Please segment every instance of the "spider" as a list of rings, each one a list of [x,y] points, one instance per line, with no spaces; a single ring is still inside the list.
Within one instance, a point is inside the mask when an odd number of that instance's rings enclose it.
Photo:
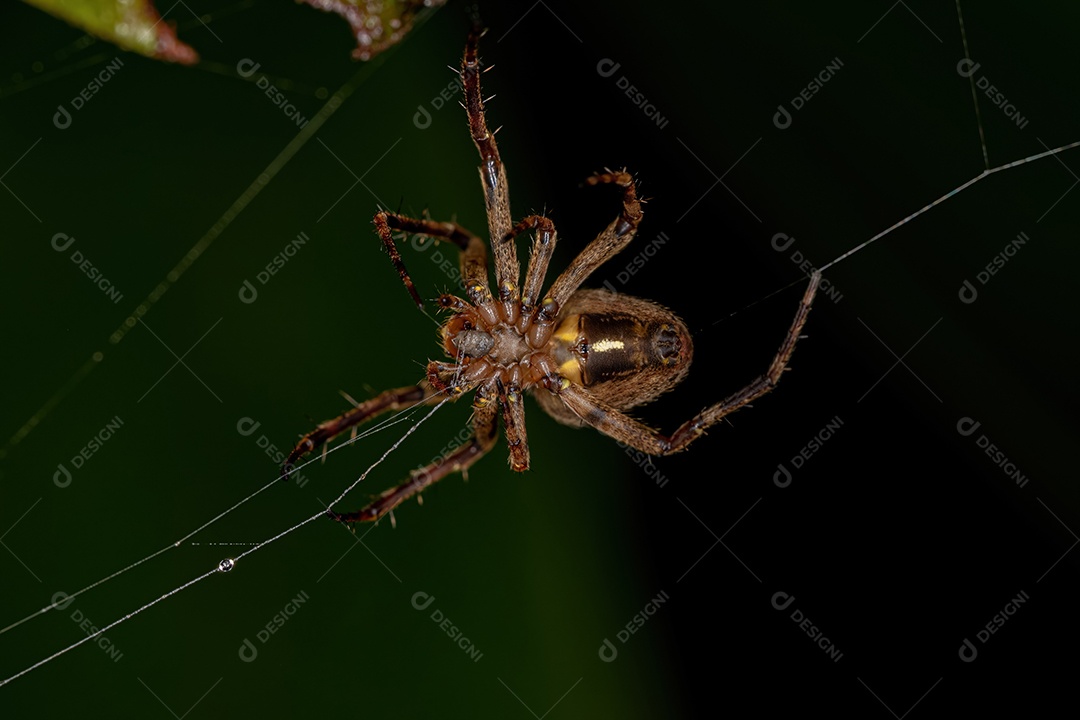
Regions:
[[[351,524],[376,520],[452,472],[464,472],[496,445],[500,414],[507,438],[510,466],[519,473],[530,467],[523,398],[528,390],[543,410],[558,422],[578,428],[585,425],[649,455],[668,455],[682,450],[721,419],[772,390],[786,368],[807,317],[821,277],[817,270],[812,274],[793,321],[766,373],[725,399],[704,409],[667,436],[630,417],[626,411],[651,401],[677,385],[687,375],[693,354],[691,337],[684,322],[667,309],[651,301],[579,286],[598,268],[630,243],[643,216],[633,178],[624,170],[593,175],[585,181],[590,185],[614,185],[622,190],[622,211],[563,271],[545,292],[541,291],[556,242],[556,229],[549,218],[534,214],[512,223],[506,174],[494,137],[487,127],[480,85],[479,40],[483,33],[473,30],[467,40],[460,72],[469,127],[481,160],[480,170],[495,270],[496,294],[488,286],[487,248],[481,239],[456,223],[417,219],[380,210],[374,217],[375,228],[412,300],[422,309],[423,303],[395,245],[395,232],[449,241],[459,248],[461,273],[466,299],[443,293],[437,303],[450,317],[440,328],[441,345],[451,361],[430,361],[424,379],[415,385],[388,390],[323,423],[300,439],[281,468],[286,479],[299,458],[381,413],[460,397],[475,390],[470,439],[443,457],[411,473],[407,481],[382,493],[359,511],[345,513],[327,512],[335,520]],[[531,230],[534,237],[522,286],[515,238]]]

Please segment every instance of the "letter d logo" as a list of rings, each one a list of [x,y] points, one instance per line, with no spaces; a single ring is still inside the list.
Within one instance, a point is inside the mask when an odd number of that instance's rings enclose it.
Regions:
[[[57,106],[57,111],[54,115],[53,122],[54,126],[62,130],[67,129],[72,124],[72,116],[63,104]]]
[[[60,488],[67,488],[71,483],[72,475],[61,462],[58,466],[58,470],[54,474],[53,481],[56,486]]]

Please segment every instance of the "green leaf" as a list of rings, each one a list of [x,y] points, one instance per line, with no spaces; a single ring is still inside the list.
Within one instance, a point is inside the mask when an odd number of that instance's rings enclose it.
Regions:
[[[357,41],[357,47],[352,54],[355,59],[368,60],[401,40],[411,29],[418,13],[424,9],[442,6],[447,0],[300,0],[321,10],[338,14],[348,22]]]
[[[97,37],[112,42],[121,48],[154,58],[190,65],[198,61],[198,55],[195,50],[178,39],[171,23],[162,18],[150,0],[24,0],[24,1]]]

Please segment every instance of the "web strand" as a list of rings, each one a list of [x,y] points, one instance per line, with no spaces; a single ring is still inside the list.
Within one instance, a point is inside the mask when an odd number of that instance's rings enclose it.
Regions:
[[[95,633],[87,636],[76,642],[71,644],[17,673],[5,679],[0,682],[1,687],[38,668],[82,645],[101,636],[106,632],[173,595],[220,571],[219,567],[194,578],[114,621]]]
[[[430,409],[428,413],[418,420],[373,463],[324,509],[250,548],[234,558],[230,558],[213,569],[195,577],[112,622],[95,632],[69,645],[0,682],[1,687],[38,668],[82,645],[101,636],[106,632],[146,610],[176,594],[217,573],[232,570],[237,561],[269,545],[314,521],[325,518],[328,512],[361,482],[438,410],[450,399],[446,397]],[[269,486],[265,486],[246,499],[202,527],[206,527],[210,524],[264,490]],[[169,548],[165,548],[153,555],[159,554]],[[36,613],[32,617],[42,613],[44,609]],[[416,407],[409,409],[416,411]],[[56,607],[56,603],[49,607]],[[178,545],[182,540],[172,546]]]
[[[857,246],[839,256],[818,269],[823,271],[853,255],[905,224],[985,178],[995,173],[1012,168],[1080,146],[1080,141],[1071,143],[992,168],[986,170],[916,211]]]
[[[73,593],[66,595],[65,602],[79,596],[112,580],[168,551],[179,547],[186,541],[225,517],[269,488],[276,486],[286,476],[282,474],[174,542],[92,583]],[[326,455],[337,451],[355,442],[407,420],[420,409],[418,405],[398,411],[392,416],[363,431],[355,436],[293,468],[290,473],[296,472],[317,461],[324,459]],[[12,623],[0,630],[1,635],[25,623],[58,607],[58,603],[53,602],[19,620]]]
[[[988,152],[982,120],[975,81],[974,73],[970,73],[969,79],[983,158],[985,169],[990,170],[990,164],[988,156]],[[967,37],[960,4],[960,0],[956,0],[956,6],[959,26],[964,53],[964,57],[970,60],[971,56],[968,45]]]
[[[1080,147],[1080,140],[998,166],[987,169],[926,205],[856,246],[838,256],[818,269],[823,272],[828,269],[861,251],[868,246],[942,203],[957,195],[964,190],[994,173],[1010,169],[1072,149]],[[722,323],[734,316],[806,281],[802,278],[799,278],[732,312],[713,322],[712,326]]]

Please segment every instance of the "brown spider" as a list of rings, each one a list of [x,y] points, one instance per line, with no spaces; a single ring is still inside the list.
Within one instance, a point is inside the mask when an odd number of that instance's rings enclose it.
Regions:
[[[328,511],[335,520],[350,523],[376,520],[453,471],[464,471],[494,447],[498,434],[497,416],[501,413],[509,447],[510,466],[517,472],[530,467],[522,393],[530,390],[542,409],[558,422],[577,427],[586,425],[652,456],[678,453],[722,418],[770,391],[777,384],[792,354],[818,286],[821,274],[814,271],[790,328],[766,374],[725,399],[704,409],[667,437],[626,414],[626,410],[650,402],[685,378],[692,358],[692,342],[684,321],[654,302],[602,290],[578,289],[584,280],[632,241],[643,214],[632,177],[625,171],[602,173],[587,179],[589,185],[612,184],[622,188],[623,210],[566,268],[543,295],[541,290],[556,241],[555,225],[547,217],[532,215],[512,224],[506,175],[493,134],[487,130],[480,87],[477,31],[468,37],[460,72],[471,135],[481,157],[480,170],[494,260],[497,297],[489,289],[485,243],[460,225],[379,212],[373,222],[406,288],[419,307],[424,306],[396,248],[394,230],[453,242],[461,251],[461,273],[468,300],[444,294],[437,303],[452,315],[441,327],[442,346],[453,362],[429,362],[425,379],[416,385],[387,391],[322,424],[300,440],[282,467],[286,480],[297,459],[379,413],[457,398],[475,389],[471,439],[443,457],[412,473],[406,482],[381,494],[360,511],[341,514]],[[514,238],[530,229],[535,233],[523,287]]]

